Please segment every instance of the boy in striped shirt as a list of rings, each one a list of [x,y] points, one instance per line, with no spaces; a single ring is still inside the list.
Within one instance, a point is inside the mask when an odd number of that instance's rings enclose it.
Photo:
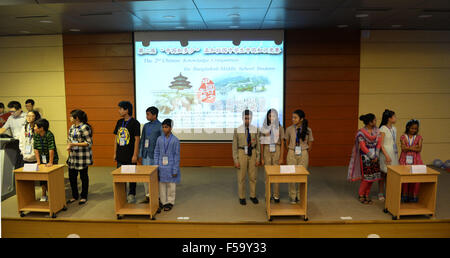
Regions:
[[[34,131],[35,132],[34,139],[34,147],[36,159],[38,165],[42,164],[46,164],[47,167],[50,167],[58,163],[58,155],[56,147],[55,140],[53,133],[49,129],[49,122],[45,119],[40,119],[35,122]],[[40,201],[48,201],[47,192],[47,181],[42,181],[40,182],[42,189],[42,196]]]

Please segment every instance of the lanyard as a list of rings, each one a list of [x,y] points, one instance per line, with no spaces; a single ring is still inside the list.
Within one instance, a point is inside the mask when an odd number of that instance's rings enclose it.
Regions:
[[[131,120],[132,119],[131,117],[128,121],[127,120],[125,124],[125,119],[124,119],[121,127],[123,128],[124,126],[126,128],[128,124]]]
[[[172,134],[171,134],[167,143],[166,145],[166,137],[164,137],[164,154],[167,155],[167,151],[168,147],[170,144],[170,142],[172,138]]]
[[[394,130],[390,128],[388,128],[393,138],[394,144],[396,141],[396,136]]]
[[[73,140],[75,140],[77,134],[79,129],[80,129],[81,125],[77,127],[74,127]]]
[[[152,128],[154,124],[154,120],[152,123],[151,121],[147,128],[146,133],[146,138],[150,138],[152,130],[153,130]]]
[[[29,139],[29,142],[31,142],[31,140],[33,137],[33,135],[31,131],[31,124],[28,124],[25,136]]]
[[[300,128],[296,128],[296,145],[299,145],[300,141],[300,135],[302,131],[302,127],[298,127]]]
[[[415,137],[414,135],[410,141],[409,135],[407,135],[409,147],[412,147],[414,143],[416,135]]]
[[[44,152],[44,148],[43,137],[39,135],[39,137],[41,145],[42,151]],[[48,153],[48,146],[46,146],[47,148],[46,147],[46,152],[45,153]],[[45,135],[44,136],[45,138]]]

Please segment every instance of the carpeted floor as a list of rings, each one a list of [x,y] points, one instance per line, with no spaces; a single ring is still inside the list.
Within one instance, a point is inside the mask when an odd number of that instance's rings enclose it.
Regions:
[[[204,222],[235,222],[250,221],[263,222],[267,221],[265,209],[265,198],[264,173],[263,168],[259,169],[257,185],[257,196],[260,202],[256,206],[247,197],[247,205],[243,206],[239,204],[237,193],[237,179],[236,170],[232,168],[214,167],[182,167],[181,172],[181,183],[177,185],[175,206],[171,211],[158,213],[155,219],[165,221],[173,221],[181,217],[189,217],[189,221]],[[371,195],[374,201],[373,205],[364,205],[359,203],[357,199],[357,191],[360,183],[350,183],[346,181],[347,167],[311,167],[308,182],[308,216],[310,221],[331,220],[339,220],[343,217],[350,217],[354,220],[391,220],[391,215],[383,213],[384,202],[378,200],[376,196],[378,192],[378,183],[373,184]],[[111,171],[115,168],[109,167],[91,167],[89,171],[90,180],[89,199],[85,205],[81,206],[76,202],[68,205],[68,210],[59,212],[57,219],[84,219],[88,220],[115,219],[112,180]],[[438,187],[436,211],[436,219],[450,219],[450,193],[448,189],[450,185],[450,173],[440,169],[441,174],[438,180]],[[16,196],[12,196],[2,202],[2,217],[14,218],[19,217]],[[287,184],[281,184],[280,188],[282,202],[288,202]],[[137,201],[144,199],[144,188],[142,184],[137,185]],[[46,213],[29,213],[25,218],[38,218],[49,217]],[[274,220],[283,221],[301,220],[301,217],[274,217]],[[66,170],[66,198],[71,198],[71,191]],[[128,215],[123,219],[149,219],[149,216],[136,216]],[[430,219],[426,216],[405,216],[400,219]],[[36,196],[40,197],[40,187],[36,187]],[[79,187],[81,191],[81,181]]]

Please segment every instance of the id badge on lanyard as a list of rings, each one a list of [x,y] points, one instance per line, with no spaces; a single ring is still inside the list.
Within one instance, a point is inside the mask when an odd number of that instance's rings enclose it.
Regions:
[[[295,146],[295,155],[301,155],[302,151],[301,146]]]
[[[272,153],[276,151],[276,145],[273,143],[269,145],[269,151]]]
[[[42,155],[42,162],[40,163],[47,164],[47,159],[46,155]]]
[[[25,154],[30,155],[28,154],[32,154],[32,148],[31,144],[27,142],[25,146]]]
[[[168,156],[163,156],[162,159],[162,163],[164,166],[168,165],[169,161],[168,160]]]
[[[244,151],[247,156],[248,154],[248,146],[244,146]]]
[[[170,145],[170,142],[172,138],[172,135],[170,135],[170,137],[166,146],[165,142],[166,140],[164,137],[164,154],[162,158],[162,165],[167,166],[169,163],[168,155],[167,154],[167,150]]]
[[[144,147],[147,148],[149,147],[149,139],[145,139]]]
[[[414,160],[414,157],[411,155],[407,155],[406,158],[406,164],[408,165],[412,165]],[[409,139],[409,135],[408,137],[408,141],[409,147],[412,147],[414,143],[415,139],[415,135],[412,139],[412,140]]]
[[[393,145],[395,153],[398,154],[398,148],[396,142],[396,135],[394,130],[389,129],[390,133],[391,132],[393,140],[394,146]]]
[[[28,154],[32,154],[32,138],[31,127],[32,126],[28,125],[28,132],[25,133],[25,135],[27,139],[25,141],[25,154],[30,155]]]
[[[412,165],[413,163],[413,156],[411,155],[407,155],[406,158],[406,164],[408,165]]]

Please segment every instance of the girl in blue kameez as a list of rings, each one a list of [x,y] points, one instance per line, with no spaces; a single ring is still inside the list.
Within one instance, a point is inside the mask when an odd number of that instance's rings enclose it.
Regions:
[[[154,159],[158,166],[159,174],[159,189],[160,201],[164,208],[164,211],[170,211],[175,203],[175,198],[176,184],[180,182],[180,146],[179,139],[171,133],[173,125],[173,121],[170,119],[165,119],[162,124],[163,135],[159,136],[157,140],[154,155]]]

